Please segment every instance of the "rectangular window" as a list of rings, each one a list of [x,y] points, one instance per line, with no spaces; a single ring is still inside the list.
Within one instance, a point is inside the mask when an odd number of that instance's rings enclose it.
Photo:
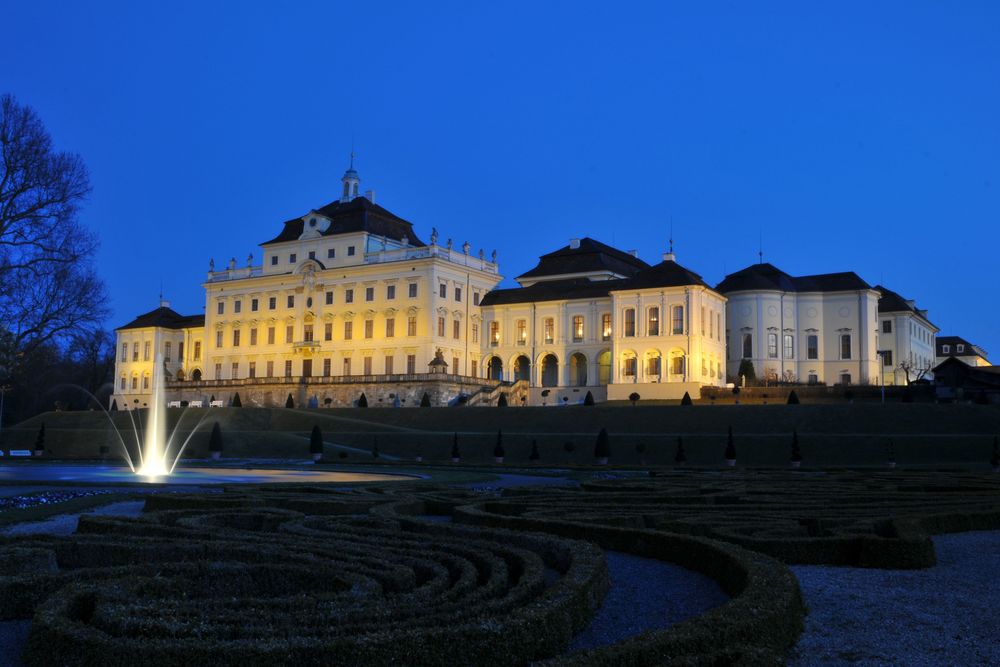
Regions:
[[[271,378],[274,374],[274,361],[266,361],[266,377]]]
[[[347,255],[350,256],[354,256],[355,254],[355,246],[348,246],[347,249]]]
[[[232,333],[232,343],[233,347],[239,347],[240,343],[241,335],[241,330],[235,328]]]
[[[143,361],[150,361],[151,349],[151,342],[145,340],[143,350]]]
[[[818,384],[819,380],[818,379],[818,375],[816,374],[808,374],[808,379],[807,380],[808,384],[813,385]]]
[[[942,345],[942,353],[945,354],[950,354],[950,345],[946,344]]]
[[[384,375],[392,375],[394,371],[393,365],[394,363],[394,357],[391,355],[386,355],[384,358]]]
[[[294,308],[295,299],[294,295],[287,295],[286,302],[286,307],[289,308]]]
[[[309,251],[308,254],[308,258],[311,259],[315,259],[315,251]]]
[[[684,334],[684,306],[673,306],[673,316],[672,320],[673,324],[672,329],[674,334]]]
[[[270,257],[270,262],[272,266],[276,266],[278,263],[278,257],[279,256],[275,255]]]
[[[121,391],[125,391],[126,387],[126,378],[127,377],[123,376],[120,379],[120,389]]]
[[[326,357],[323,361],[323,370],[322,372],[324,377],[329,377],[331,374],[332,359]]]
[[[716,313],[716,333],[717,339],[721,341],[722,339],[721,313]]]
[[[332,339],[333,324],[328,322],[324,324],[324,341],[331,341]]]
[[[386,300],[394,300],[396,295],[396,285],[388,285],[386,288]]]
[[[807,335],[807,359],[814,360],[818,359],[818,335]]]
[[[767,353],[769,358],[777,358],[778,354],[777,345],[777,334],[773,333],[767,333]]]
[[[635,337],[635,309],[631,308],[627,308],[624,312],[624,336],[629,337]]]
[[[407,321],[407,336],[416,336],[417,332],[417,320],[416,316],[408,316]]]
[[[601,327],[602,333],[602,340],[607,341],[611,339],[612,332],[611,319],[611,313],[603,313],[602,316],[602,323]]]
[[[178,347],[177,358],[179,362],[184,362],[184,342],[182,341],[178,343]]]
[[[452,362],[451,373],[457,375],[460,363],[460,357],[454,356]]]
[[[752,333],[744,333],[742,336],[742,358],[748,359],[753,357]]]
[[[250,361],[248,364],[248,378],[256,378],[256,362]]]
[[[327,258],[330,259],[335,258],[336,254],[335,249],[330,247],[327,251]]]
[[[409,283],[408,286],[408,298],[417,298],[417,283]]]
[[[456,287],[454,291],[455,297],[455,301],[457,302],[461,302],[462,298],[462,290],[460,287]]]
[[[647,361],[647,375],[651,377],[659,377],[660,373],[661,365],[661,358],[658,356],[654,357],[650,357]]]
[[[659,307],[652,307],[648,309],[647,328],[647,336],[659,336]]]
[[[372,357],[366,355],[363,359],[363,375],[372,375]]]
[[[443,337],[445,334],[445,330],[446,322],[445,317],[438,317],[437,334],[438,336]]]
[[[624,359],[623,368],[623,375],[629,377],[633,377],[636,375],[637,363],[637,359],[634,357],[629,357]]]
[[[374,287],[365,287],[365,301],[368,302],[374,301]]]
[[[704,376],[708,375],[708,367],[706,361],[706,360],[703,355],[701,359],[702,367],[702,376]]]
[[[956,353],[960,353],[958,354],[964,353],[965,349],[965,348],[964,344],[956,344]]]
[[[302,362],[301,377],[312,377],[312,359],[304,359]]]
[[[883,362],[883,366],[888,367],[892,367],[893,365],[892,350],[885,350],[878,352],[882,357]]]
[[[241,313],[242,302],[238,300],[234,302],[234,313]]]
[[[841,359],[851,359],[851,334],[843,334],[840,338],[840,343]]]
[[[447,290],[447,286],[443,283],[439,285],[439,294],[440,298],[446,298]]]
[[[221,374],[222,376],[222,364],[220,363],[215,363],[214,367],[215,375],[215,379],[222,379]]]
[[[314,340],[313,329],[313,324],[304,324],[303,327],[303,342],[310,342]]]
[[[325,291],[325,304],[328,305],[332,305],[334,301],[333,299],[334,295],[333,291],[329,291]]]
[[[195,341],[194,346],[194,360],[201,360],[201,341]]]
[[[709,338],[715,338],[715,331],[714,327],[715,319],[713,314],[709,312]]]
[[[479,326],[477,323],[473,323],[471,326],[472,343],[479,343]]]
[[[459,340],[461,336],[461,324],[460,320],[456,319],[453,322],[453,339]]]
[[[216,332],[216,348],[222,348],[223,344],[223,333],[221,330]]]
[[[231,366],[231,379],[239,379],[239,362],[233,362]]]
[[[584,338],[584,319],[582,315],[577,315],[572,317],[572,336],[574,342],[581,342]]]
[[[121,347],[121,355],[120,362],[127,362],[128,350],[128,343],[123,343]]]
[[[251,300],[251,312],[257,312],[259,309],[259,300],[258,298],[254,298],[252,299]]]
[[[882,332],[886,334],[892,333],[892,324],[891,320],[886,320],[882,322]]]
[[[217,303],[217,314],[219,315],[223,315],[225,311],[225,303],[221,300],[220,299]]]
[[[168,341],[164,345],[164,362],[170,362],[171,360],[172,347],[172,343]]]
[[[267,345],[271,345],[275,344],[275,327],[269,327],[267,330]]]
[[[407,374],[415,374],[416,368],[416,355],[410,353],[407,357]]]
[[[478,306],[480,305],[480,293],[478,292],[474,292],[473,299],[473,305]]]
[[[554,318],[543,318],[543,339],[545,343],[553,343],[554,339]]]
[[[672,374],[677,375],[683,375],[685,372],[685,364],[684,366],[685,358],[682,356],[676,356],[671,358]]]
[[[385,338],[393,338],[395,334],[395,318],[391,318],[385,320]]]
[[[851,375],[846,373],[840,375],[840,384],[845,386],[851,384]]]
[[[345,289],[345,303],[353,303],[354,293],[354,289]]]
[[[700,332],[703,337],[705,334],[705,323],[706,311],[704,306],[702,306],[700,312],[701,317],[700,318]]]
[[[498,346],[500,341],[500,326],[498,321],[490,321],[490,345],[494,347]]]
[[[527,337],[526,324],[526,320],[517,320],[516,325],[517,332],[516,335],[516,344],[522,346],[526,345]]]
[[[287,325],[286,328],[285,339],[285,343],[292,343],[294,340],[294,325]]]
[[[364,338],[369,339],[373,338],[373,329],[374,321],[370,319],[364,321]]]
[[[297,256],[294,252],[289,255],[289,263],[295,263],[297,260]]]
[[[343,366],[342,370],[342,374],[346,376],[352,375],[351,360],[350,358],[344,358],[342,366]]]
[[[345,321],[344,326],[344,341],[352,340],[353,336],[353,322],[349,321]]]
[[[285,360],[284,365],[284,377],[292,377],[292,360]]]
[[[271,296],[273,297],[269,297],[268,302],[268,306],[269,310],[275,310],[276,308],[276,297]]]
[[[785,334],[783,338],[783,354],[785,359],[790,359],[794,358],[794,337],[790,334]]]

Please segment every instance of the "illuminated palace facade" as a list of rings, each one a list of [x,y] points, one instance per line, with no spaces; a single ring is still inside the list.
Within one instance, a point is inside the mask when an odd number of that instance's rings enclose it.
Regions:
[[[496,404],[502,394],[509,404],[550,405],[583,402],[589,392],[595,401],[658,398],[698,397],[702,387],[738,382],[741,362],[749,359],[761,379],[833,384],[906,382],[895,367],[903,360],[906,374],[926,372],[937,330],[913,304],[881,286],[873,288],[853,273],[793,277],[764,262],[729,275],[714,289],[677,261],[671,248],[656,265],[589,238],[571,239],[568,245],[540,257],[537,266],[516,278],[518,287],[503,289],[495,254],[440,240],[435,229],[424,244],[410,223],[375,203],[372,192],[359,193],[360,180],[352,165],[343,176],[340,199],[285,222],[277,236],[261,244],[261,262],[208,267],[204,315],[180,316],[166,302],[117,330],[114,403],[121,408],[143,407],[150,401],[155,363],[164,364],[168,401],[230,404],[239,393],[242,405],[285,405],[290,395],[295,406],[356,405],[362,393],[370,405],[416,405],[427,395],[432,404]]]

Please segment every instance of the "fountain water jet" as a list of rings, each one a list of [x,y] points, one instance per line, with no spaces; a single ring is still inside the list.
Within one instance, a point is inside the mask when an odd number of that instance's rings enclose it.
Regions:
[[[143,442],[140,452],[140,467],[136,474],[152,478],[167,476],[174,466],[167,466],[166,407],[164,397],[164,370],[162,360],[158,354],[154,366],[152,381],[152,393]]]

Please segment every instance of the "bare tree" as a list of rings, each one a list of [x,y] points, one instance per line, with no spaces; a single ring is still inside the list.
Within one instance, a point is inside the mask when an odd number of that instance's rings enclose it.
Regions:
[[[79,155],[53,150],[51,138],[35,112],[29,107],[21,105],[9,94],[0,97],[0,380],[13,374],[29,355],[48,343],[65,344],[73,337],[93,334],[107,314],[105,288],[91,266],[97,245],[96,237],[76,220],[79,208],[90,190],[88,173]]]
[[[926,367],[918,367],[913,361],[905,360],[899,363],[898,368],[904,372],[907,385],[920,380],[931,370],[930,366]],[[911,374],[917,375],[911,381]]]

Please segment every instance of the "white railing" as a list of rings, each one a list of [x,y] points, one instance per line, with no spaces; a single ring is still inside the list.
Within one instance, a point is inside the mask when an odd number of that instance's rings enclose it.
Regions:
[[[365,253],[365,264],[374,264],[437,257],[454,264],[492,273],[498,273],[498,265],[493,262],[482,257],[466,254],[464,252],[436,245],[420,247],[408,247],[388,250],[378,250]]]
[[[263,266],[249,266],[247,267],[240,267],[218,271],[209,271],[207,279],[208,282],[216,282],[249,278],[258,277],[263,275]]]

